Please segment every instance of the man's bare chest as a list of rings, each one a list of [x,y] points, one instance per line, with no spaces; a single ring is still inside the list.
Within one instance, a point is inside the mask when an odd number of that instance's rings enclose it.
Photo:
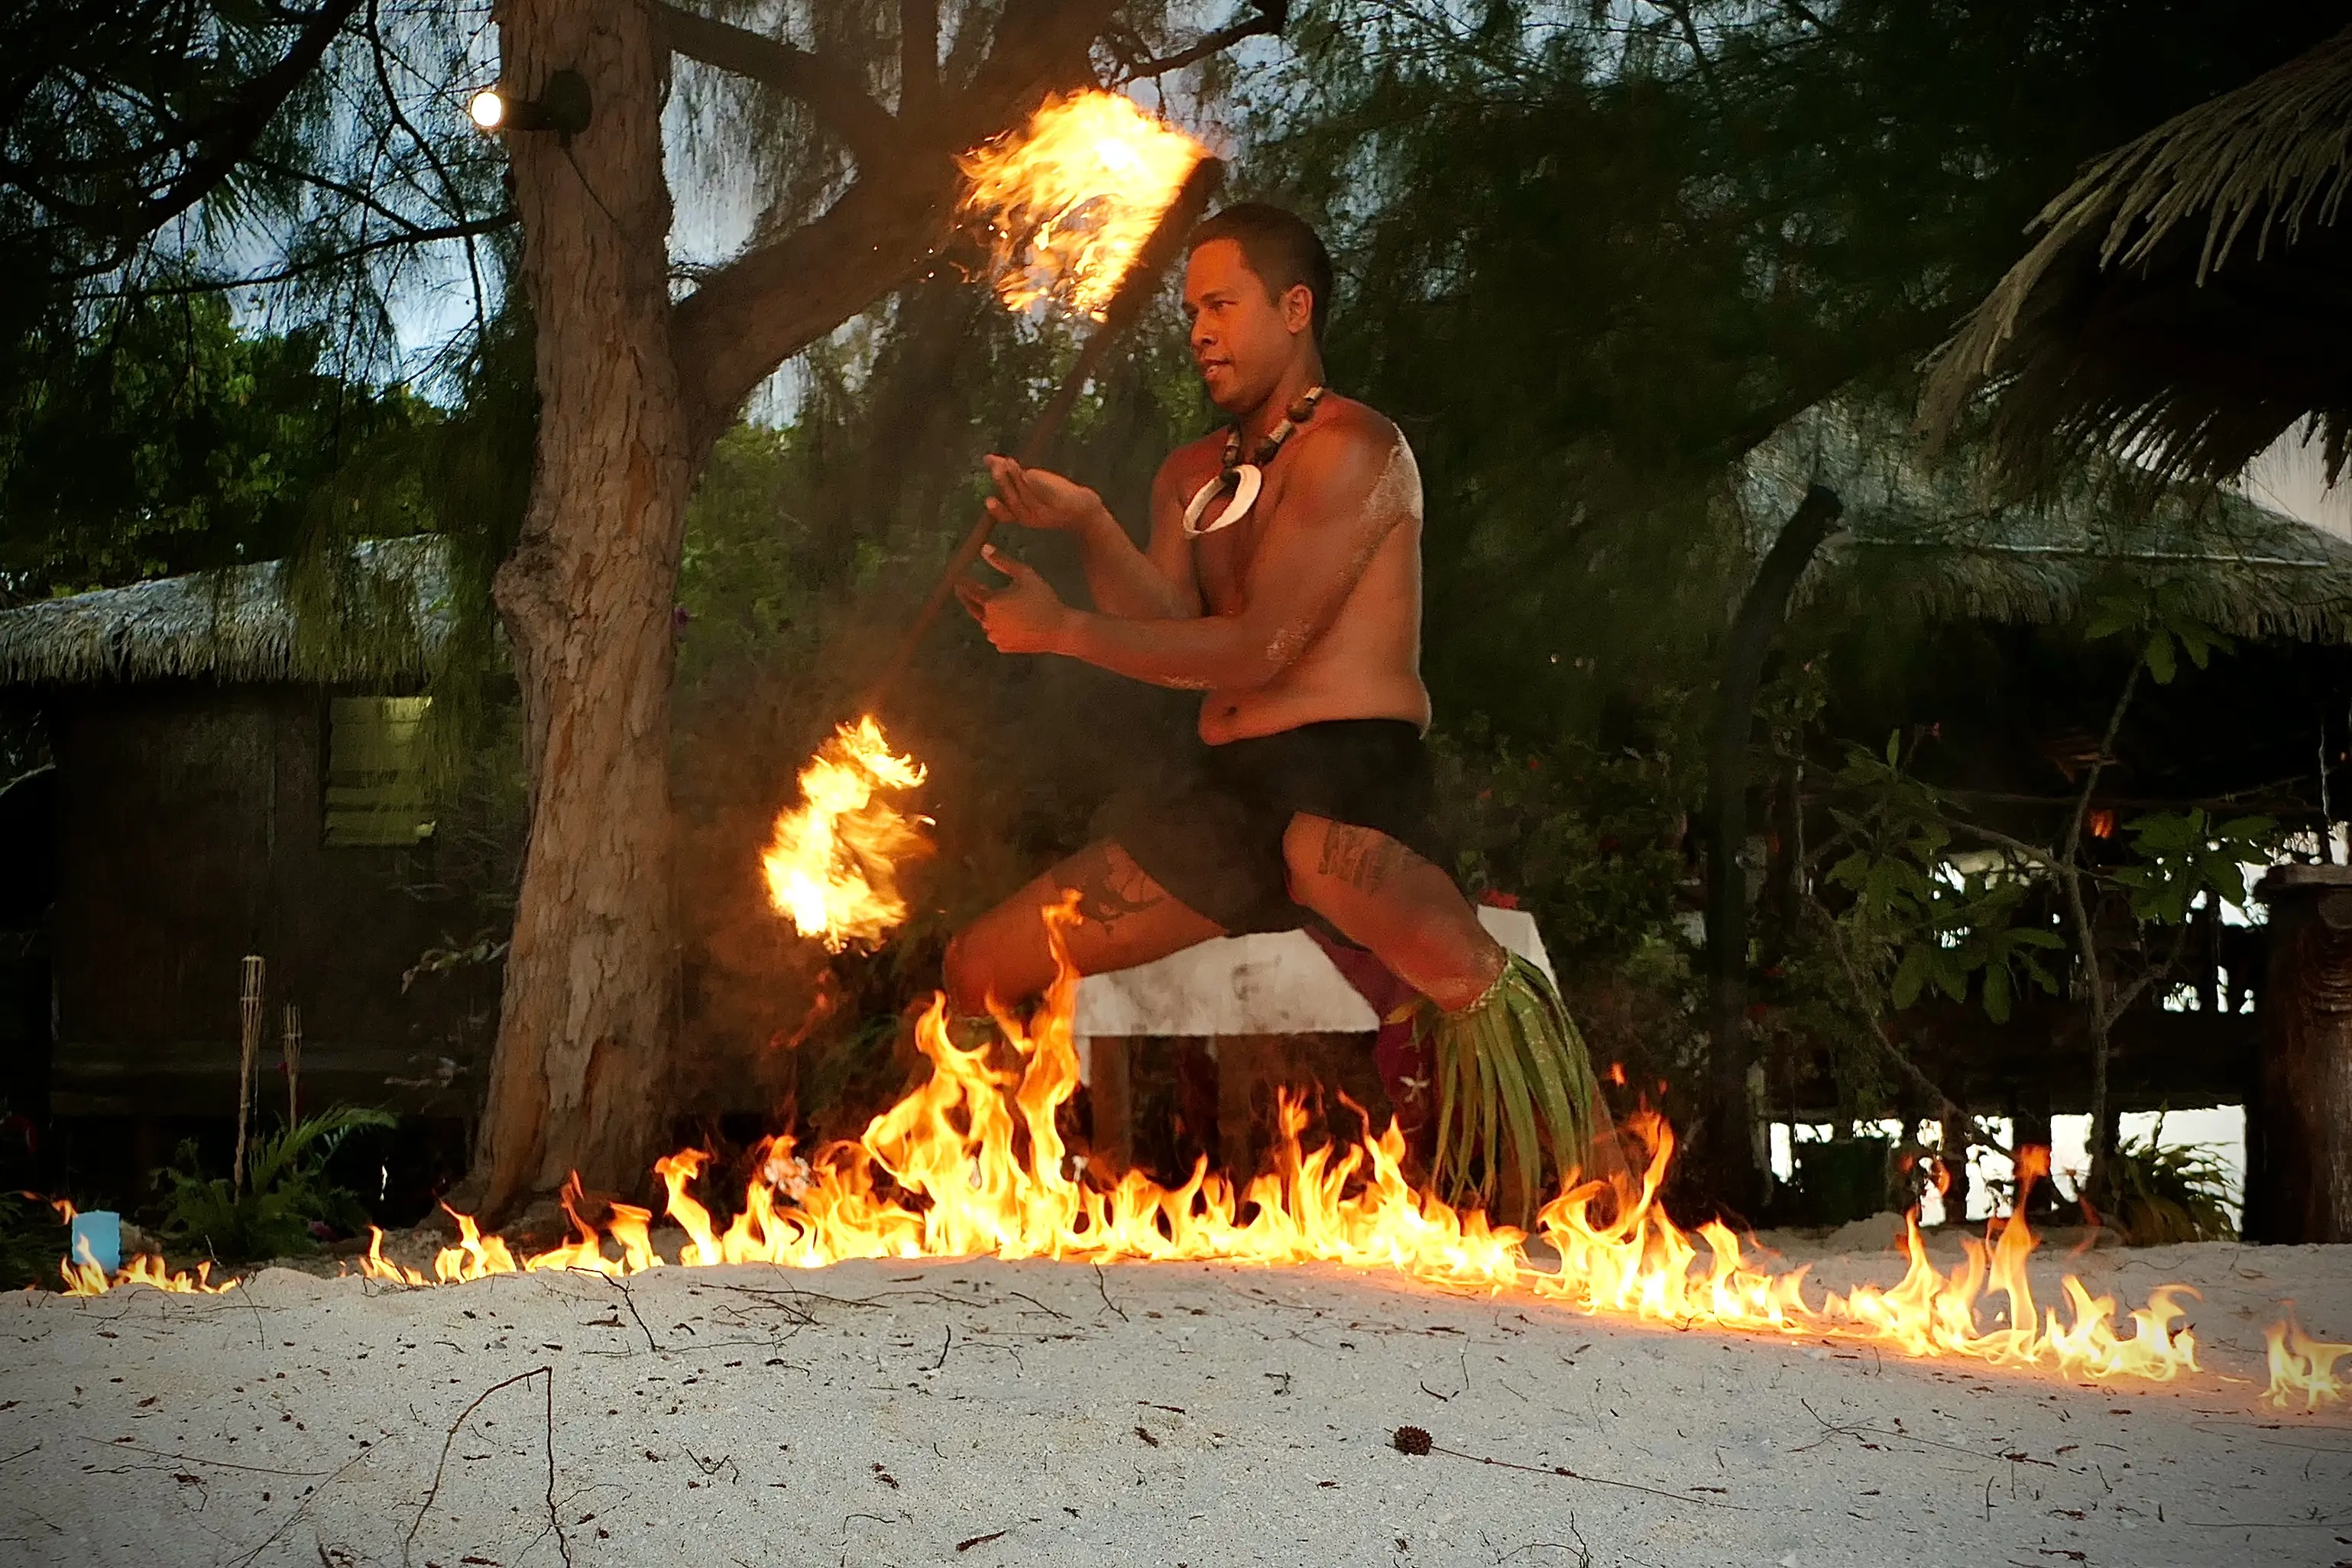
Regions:
[[[1279,480],[1270,476],[1257,501],[1244,517],[1225,528],[1193,541],[1195,577],[1211,614],[1235,615],[1247,605],[1249,583],[1272,520],[1283,504]]]

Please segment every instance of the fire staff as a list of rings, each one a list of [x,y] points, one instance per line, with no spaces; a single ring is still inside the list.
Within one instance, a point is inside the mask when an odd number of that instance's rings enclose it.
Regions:
[[[1077,537],[1093,609],[1067,605],[1033,568],[992,548],[983,557],[1006,584],[961,583],[961,598],[999,651],[1071,657],[1143,682],[1204,693],[1190,779],[1176,792],[1115,810],[1110,837],[1055,866],[954,936],[945,964],[950,1005],[967,1016],[1036,995],[1055,973],[1039,909],[1075,893],[1080,920],[1064,934],[1082,974],[1135,966],[1214,936],[1298,928],[1316,916],[1421,993],[1443,1106],[1435,1151],[1439,1176],[1491,1192],[1507,1163],[1531,1193],[1542,1154],[1561,1170],[1585,1166],[1601,1110],[1585,1049],[1542,972],[1502,949],[1446,871],[1433,819],[1429,695],[1420,675],[1422,489],[1414,457],[1398,427],[1369,406],[1325,389],[1321,353],[1333,283],[1329,257],[1310,226],[1291,213],[1254,202],[1225,207],[1190,236],[1183,298],[1191,350],[1210,399],[1233,424],[1171,454],[1154,480],[1148,546],[1139,550],[1095,492],[1060,475],[992,457],[996,519]]]

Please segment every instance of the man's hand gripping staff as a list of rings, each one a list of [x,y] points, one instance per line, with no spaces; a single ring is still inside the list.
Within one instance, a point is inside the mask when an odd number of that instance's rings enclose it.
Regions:
[[[956,593],[999,651],[1013,654],[1066,653],[1070,624],[1075,614],[1034,568],[997,550],[992,544],[983,547],[981,559],[1011,580],[1004,587],[991,589],[968,576],[958,580]]]

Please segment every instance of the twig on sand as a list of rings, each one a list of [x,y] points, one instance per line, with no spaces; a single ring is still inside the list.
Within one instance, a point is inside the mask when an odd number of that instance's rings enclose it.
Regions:
[[[1116,1304],[1108,1295],[1103,1268],[1096,1263],[1093,1268],[1100,1295],[1107,1308],[1125,1321],[1131,1321],[1126,1311]]]
[[[324,1496],[325,1489],[369,1457],[370,1450],[363,1449],[329,1474],[327,1479],[315,1489],[306,1489],[305,1494],[296,1508],[261,1542],[240,1557],[231,1561],[230,1568],[248,1568],[266,1552],[305,1519],[313,1506]]]
[[[1572,1553],[1579,1568],[1591,1568],[1592,1560],[1590,1549],[1584,1542],[1571,1517],[1569,1530],[1576,1544],[1553,1542],[1529,1542],[1499,1553],[1495,1560],[1498,1565],[1525,1552],[1549,1550]]]
[[[646,1339],[650,1351],[659,1354],[663,1349],[635,1307],[632,1291],[626,1282],[617,1278],[590,1270],[577,1270],[603,1279],[619,1290],[628,1312]]]
[[[1988,1455],[1969,1447],[1899,1430],[1893,1430],[1861,1425],[1843,1425],[1830,1421],[1812,1407],[1808,1400],[1801,1398],[1799,1403],[1824,1429],[1824,1435],[1813,1443],[1801,1446],[1791,1452],[1803,1452],[1828,1441],[1832,1436],[1877,1437],[1941,1448],[1986,1463],[2002,1461],[2034,1463],[2055,1468],[2051,1461],[2035,1459],[2021,1453]]]
[[[1451,1449],[1435,1444],[1427,1430],[1407,1425],[1395,1429],[1390,1442],[1400,1453],[1414,1457],[1437,1454],[1495,1467],[1638,1491],[1682,1504],[1753,1512],[1742,1505],[1690,1496],[1641,1484],[1579,1472],[1563,1466],[1531,1466]]]
[[[494,1394],[537,1377],[545,1379],[545,1404],[546,1504],[549,1526],[532,1543],[552,1532],[565,1567],[572,1568],[569,1546],[561,1523],[555,1498],[555,1467],[552,1435],[553,1367],[543,1364],[496,1383],[475,1396],[449,1428],[428,1489],[403,1538],[403,1564],[411,1563],[414,1542],[442,1486],[446,1462],[457,1436],[472,1415]]]
[[[1010,1527],[966,1539],[956,1543],[955,1550],[959,1552],[1002,1539],[1010,1532]]]
[[[688,1446],[682,1450],[705,1478],[714,1478],[723,1471],[729,1475],[731,1484],[740,1484],[740,1469],[730,1457],[723,1454],[709,1459],[696,1454]]]
[[[108,1453],[128,1453],[175,1462],[184,1465],[205,1465],[214,1468],[293,1478],[312,1478],[340,1474],[340,1469],[304,1469],[237,1463],[208,1456],[195,1456],[179,1452],[156,1449],[134,1443],[100,1444]],[[100,1439],[84,1436],[81,1440],[100,1446]]]

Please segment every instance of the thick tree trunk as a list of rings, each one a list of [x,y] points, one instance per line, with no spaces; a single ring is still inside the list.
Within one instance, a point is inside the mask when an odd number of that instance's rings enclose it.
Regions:
[[[1744,1216],[1757,1213],[1765,1195],[1764,1166],[1752,1136],[1751,1052],[1747,1032],[1748,887],[1740,858],[1747,834],[1747,760],[1765,658],[1801,574],[1843,513],[1836,492],[1814,485],[1780,531],[1737,611],[1725,644],[1709,768],[1707,949],[1711,1004],[1708,1110],[1703,1154],[1712,1197]]]
[[[2285,1244],[2352,1243],[2352,868],[2334,866],[2286,866],[2268,873],[2260,889],[2271,910],[2269,977],[2261,995],[2263,1056],[2256,1102],[2250,1106],[2247,1235],[2251,1240]]]
[[[531,779],[530,827],[482,1134],[466,1195],[492,1215],[576,1173],[593,1188],[628,1192],[641,1184],[661,1125],[658,1085],[671,1040],[677,981],[670,894],[671,829],[667,773],[675,586],[683,516],[695,463],[671,348],[666,237],[671,221],[659,134],[668,62],[644,8],[626,0],[506,0],[499,12],[504,82],[511,92],[536,96],[557,70],[579,71],[593,96],[593,122],[567,145],[552,132],[509,132],[507,141],[524,231],[522,281],[534,315],[541,415],[530,498],[518,550],[499,574],[495,595],[510,637],[524,706]]]
[[[531,825],[483,1128],[471,1173],[452,1203],[494,1217],[575,1172],[592,1187],[622,1192],[642,1185],[662,1121],[661,1086],[674,1033],[677,984],[667,771],[675,591],[686,501],[705,456],[754,385],[784,360],[917,272],[947,233],[957,178],[953,152],[999,132],[1048,92],[1091,79],[1089,47],[1113,11],[1112,0],[1054,0],[1003,29],[945,104],[919,68],[908,102],[937,111],[895,126],[854,75],[771,39],[638,0],[499,0],[503,85],[516,100],[541,99],[556,72],[577,71],[593,104],[585,132],[509,131],[505,137],[524,236],[522,283],[534,314],[541,419],[530,501],[519,546],[495,584],[523,696],[531,783]],[[670,47],[799,98],[855,152],[859,177],[823,216],[736,258],[672,308],[667,245],[671,213],[661,158]]]

